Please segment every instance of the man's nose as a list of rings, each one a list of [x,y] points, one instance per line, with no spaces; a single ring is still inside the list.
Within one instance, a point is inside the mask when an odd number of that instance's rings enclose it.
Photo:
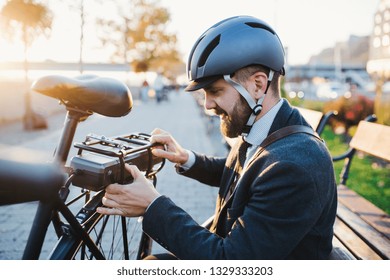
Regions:
[[[205,109],[210,110],[215,108],[215,103],[214,101],[209,95],[205,94],[204,105]]]

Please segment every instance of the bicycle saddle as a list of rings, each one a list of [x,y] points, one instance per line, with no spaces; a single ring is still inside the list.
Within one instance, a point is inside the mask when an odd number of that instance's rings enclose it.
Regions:
[[[123,83],[118,80],[104,77],[100,77],[93,75],[83,75],[73,78],[57,75],[47,75],[35,81],[32,86],[33,90],[44,95],[59,99],[66,104],[82,110],[91,111],[105,116],[114,117],[118,117],[126,115],[131,111],[133,103],[131,93],[128,87]]]

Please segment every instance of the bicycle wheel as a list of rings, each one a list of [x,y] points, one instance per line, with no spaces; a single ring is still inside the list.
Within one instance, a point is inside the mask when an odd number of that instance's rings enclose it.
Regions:
[[[97,254],[90,250],[86,244],[86,241],[80,236],[80,232],[67,225],[63,225],[63,234],[55,246],[49,258],[54,259],[68,260],[72,259],[87,260],[98,259],[98,258],[119,260],[122,259],[137,259],[141,257],[143,248],[150,249],[150,240],[143,234],[140,219],[136,218],[125,218],[118,216],[103,216],[96,212],[96,208],[102,205],[101,201],[105,191],[101,191],[93,196],[78,212],[75,216],[78,222],[88,234],[91,239],[98,249],[99,253]]]

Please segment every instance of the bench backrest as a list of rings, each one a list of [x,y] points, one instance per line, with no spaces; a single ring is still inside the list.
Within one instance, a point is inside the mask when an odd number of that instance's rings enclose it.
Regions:
[[[300,107],[296,107],[300,112],[301,114],[310,125],[313,129],[314,131],[318,133],[318,135],[321,135],[325,127],[329,122],[329,121],[332,117],[337,115],[337,111],[329,111],[325,114],[319,111],[314,110]]]
[[[300,112],[305,119],[311,126],[315,131],[319,125],[321,120],[323,116],[323,114],[322,112],[304,108],[300,107],[296,107]]]
[[[350,143],[351,147],[357,150],[365,152],[374,156],[381,158],[390,162],[390,126],[383,125],[369,122],[365,121],[361,121]]]

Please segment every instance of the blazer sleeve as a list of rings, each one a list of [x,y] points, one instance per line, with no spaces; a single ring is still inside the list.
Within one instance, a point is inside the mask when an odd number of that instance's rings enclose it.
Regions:
[[[285,259],[292,252],[304,235],[308,232],[320,215],[320,205],[316,197],[317,193],[310,177],[304,169],[298,166],[289,164],[281,166],[279,170],[293,174],[289,181],[284,181],[272,174],[254,182],[251,188],[254,193],[250,195],[249,200],[246,204],[228,209],[228,219],[233,219],[233,225],[228,235],[223,238],[196,223],[185,211],[173,203],[169,198],[162,196],[155,201],[145,214],[143,221],[143,228],[144,232],[180,259]]]
[[[193,166],[188,170],[184,170],[180,167],[176,167],[177,172],[182,175],[196,180],[202,183],[213,186],[219,186],[222,176],[224,169],[226,158],[218,157],[208,157],[204,155],[200,154],[194,152],[195,156],[195,162]]]

